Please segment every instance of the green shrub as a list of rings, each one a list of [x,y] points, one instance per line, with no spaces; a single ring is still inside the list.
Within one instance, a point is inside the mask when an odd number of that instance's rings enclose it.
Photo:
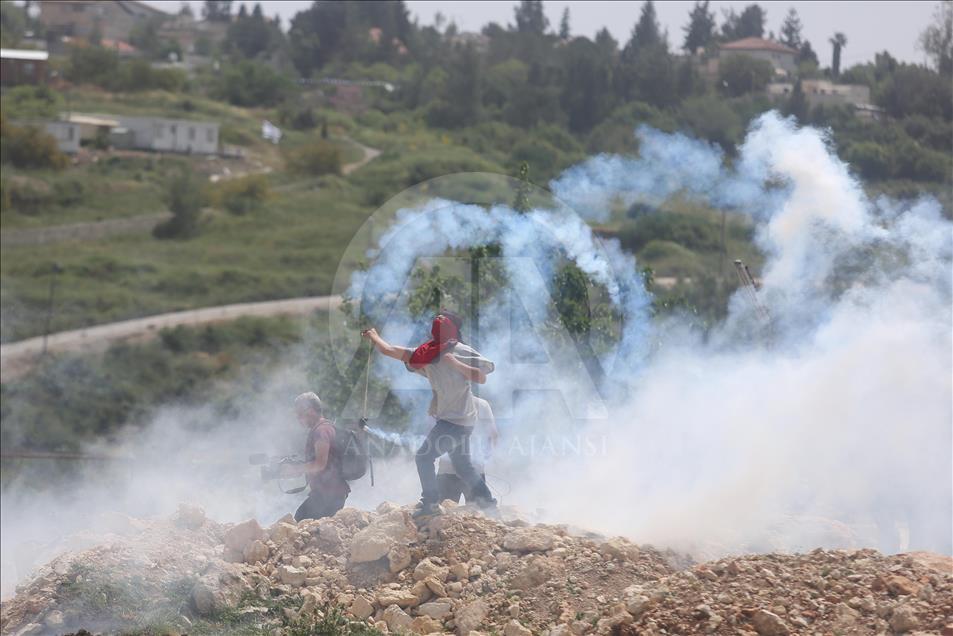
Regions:
[[[624,222],[619,232],[619,240],[625,248],[637,252],[653,241],[670,241],[694,251],[719,251],[721,244],[720,226],[709,218],[700,215],[656,212],[641,216],[634,220]]]
[[[186,76],[182,71],[175,69],[155,69],[148,61],[141,59],[122,61],[115,51],[98,46],[72,47],[65,75],[71,82],[93,84],[113,91],[128,92],[151,90],[179,91],[186,84]]]
[[[173,214],[172,218],[157,225],[152,232],[154,236],[161,239],[190,238],[198,233],[201,210],[205,200],[204,186],[192,172],[184,170],[171,179],[167,187],[166,196],[167,205]]]
[[[227,144],[241,146],[248,146],[253,144],[256,138],[246,131],[225,123],[220,130],[220,139],[222,143]]]
[[[53,199],[56,204],[64,207],[68,207],[76,205],[83,201],[86,193],[86,189],[82,180],[74,177],[70,177],[62,180],[57,180],[53,185]]]
[[[530,138],[515,145],[511,152],[511,164],[516,168],[524,162],[532,167],[534,178],[538,180],[547,180],[557,175],[561,168],[565,168],[562,153],[552,145],[541,139]]]
[[[689,98],[680,106],[678,120],[695,136],[719,144],[724,150],[732,149],[742,139],[744,132],[744,122],[736,110],[723,100],[710,96]]]
[[[310,130],[314,128],[318,125],[319,119],[316,115],[314,108],[310,106],[301,106],[292,102],[286,102],[278,109],[278,121],[281,125],[296,130]]]
[[[895,171],[891,160],[891,156],[887,149],[878,143],[870,142],[862,142],[849,145],[845,153],[845,159],[851,165],[866,179],[886,179],[891,177]]]
[[[341,168],[341,149],[336,145],[324,140],[317,140],[305,146],[286,151],[285,158],[288,169],[299,173],[317,176],[325,174],[340,174]]]
[[[117,76],[120,63],[119,55],[115,51],[97,46],[75,46],[71,48],[65,74],[70,81],[77,84],[86,83],[103,86]]]
[[[139,59],[121,63],[118,74],[110,78],[102,85],[109,89],[121,92],[131,92],[149,90],[165,90],[173,92],[180,91],[186,82],[186,76],[183,71],[176,69],[155,69],[147,61]]]
[[[250,175],[220,183],[213,194],[214,203],[224,208],[233,214],[242,215],[258,209],[267,198],[269,194],[268,179],[262,175]]]
[[[62,108],[62,99],[59,94],[47,86],[22,86],[12,87],[3,94],[3,111],[5,116],[14,119],[55,118]]]
[[[65,168],[68,164],[68,158],[59,150],[57,142],[51,135],[33,126],[15,126],[7,123],[4,117],[0,114],[0,157],[3,163],[10,163],[19,168],[50,168],[58,170]]]
[[[246,60],[234,65],[227,66],[219,76],[211,91],[213,96],[238,106],[272,106],[280,103],[290,96],[293,91],[293,85],[288,77],[277,72],[265,64]]]
[[[4,209],[11,208],[26,214],[35,214],[39,209],[52,203],[54,194],[48,184],[41,180],[35,178],[17,175],[2,180],[2,198],[4,205]]]

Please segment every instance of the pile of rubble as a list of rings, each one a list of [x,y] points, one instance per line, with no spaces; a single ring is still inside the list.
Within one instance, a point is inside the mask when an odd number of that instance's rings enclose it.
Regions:
[[[883,556],[874,551],[819,551],[793,556],[768,555],[728,558],[696,566],[688,558],[616,538],[609,539],[559,526],[532,525],[516,518],[495,521],[465,507],[451,507],[417,527],[408,510],[385,502],[374,513],[346,508],[332,518],[295,523],[289,516],[264,529],[254,519],[231,526],[214,523],[198,509],[183,506],[172,519],[142,523],[96,548],[56,559],[2,607],[3,634],[60,634],[81,628],[96,631],[150,630],[171,633],[203,632],[276,634],[336,617],[335,633],[495,633],[507,636],[609,634],[846,634],[937,633],[953,636],[953,561],[933,555]]]

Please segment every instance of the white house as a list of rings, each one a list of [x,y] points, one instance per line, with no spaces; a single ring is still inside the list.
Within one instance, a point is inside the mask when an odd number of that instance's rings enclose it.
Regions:
[[[72,152],[78,150],[80,141],[93,139],[100,135],[106,134],[111,145],[116,148],[199,154],[219,154],[219,123],[154,117],[137,117],[118,115],[98,115],[71,113],[61,121],[46,123],[47,130],[56,137],[62,150]]]
[[[219,123],[149,117],[131,117],[119,116],[119,127],[127,130],[134,148],[158,151],[203,154],[217,154],[219,150]]]
[[[81,128],[79,124],[67,121],[53,121],[44,123],[45,130],[48,134],[55,138],[57,142],[59,150],[66,153],[75,153],[80,149],[81,133]]]

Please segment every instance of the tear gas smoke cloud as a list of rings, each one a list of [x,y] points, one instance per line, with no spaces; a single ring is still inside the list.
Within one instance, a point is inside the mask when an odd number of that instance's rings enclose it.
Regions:
[[[353,297],[382,299],[399,291],[419,257],[496,240],[505,256],[529,256],[549,279],[557,251],[572,257],[589,276],[606,286],[624,321],[625,353],[610,368],[610,375],[633,388],[627,398],[610,401],[607,422],[575,423],[609,439],[609,456],[548,461],[501,457],[497,460],[520,479],[513,498],[522,505],[549,509],[553,520],[579,523],[664,544],[706,543],[738,549],[859,542],[896,549],[901,530],[910,546],[951,552],[951,225],[933,199],[902,203],[868,199],[846,166],[834,155],[824,134],[769,113],[755,121],[731,169],[716,146],[640,127],[641,157],[634,159],[601,155],[573,168],[552,184],[554,194],[591,218],[604,219],[613,199],[661,201],[677,192],[748,215],[757,222],[756,241],[766,255],[762,294],[772,318],[768,334],[760,332],[743,297],[732,299],[728,319],[704,340],[691,337],[677,321],[650,325],[647,300],[632,259],[594,243],[590,230],[570,215],[537,209],[524,217],[500,206],[489,211],[441,200],[398,216],[371,268],[353,279]],[[484,392],[492,403],[509,402],[511,389],[546,385],[567,397],[575,394],[562,357],[546,367],[506,367],[506,326],[492,322],[504,310],[481,312],[481,348],[502,364]],[[536,321],[545,314],[549,293],[521,267],[507,266],[513,293]],[[512,406],[509,433],[553,432],[554,409],[534,400]],[[850,522],[852,537],[836,536],[834,520]],[[652,338],[668,343],[659,353],[645,359]],[[406,339],[414,328],[404,322],[393,332]],[[380,306],[370,303],[363,306],[373,318]]]
[[[407,277],[424,259],[491,242],[500,244],[510,295],[481,310],[479,347],[498,367],[481,391],[501,419],[503,443],[488,467],[491,483],[506,484],[504,502],[546,512],[546,519],[628,536],[638,541],[715,552],[865,544],[895,550],[902,535],[909,546],[951,553],[951,265],[953,258],[951,226],[934,200],[872,201],[830,149],[824,134],[769,113],[756,120],[730,167],[716,146],[639,127],[640,157],[597,156],[565,172],[551,189],[568,207],[518,214],[504,206],[482,207],[440,199],[399,213],[372,253],[371,268],[352,277],[350,291],[390,341],[411,346],[424,337],[426,326],[412,322],[405,311]],[[262,492],[244,461],[247,452],[283,447],[296,453],[301,435],[290,420],[290,398],[306,388],[301,364],[288,363],[238,407],[241,417],[224,423],[219,413],[169,407],[125,443],[139,462],[106,471],[63,502],[3,493],[3,554],[50,520],[90,519],[91,511],[112,508],[138,514],[171,512],[178,501],[196,501],[221,520],[237,520],[252,514],[269,523],[298,504],[296,498]],[[750,217],[756,224],[756,241],[766,255],[761,296],[771,315],[770,325],[761,327],[741,294],[731,298],[727,320],[703,336],[676,318],[655,320],[634,259],[613,242],[601,243],[571,209],[591,219],[604,219],[612,201],[662,201],[676,192]],[[598,393],[577,349],[544,342],[538,334],[513,333],[514,305],[536,326],[546,315],[552,292],[548,282],[564,258],[572,260],[603,289],[621,319],[618,343],[601,362],[615,391]],[[418,495],[413,463],[399,458],[377,465],[378,486],[357,485],[348,504],[371,507],[385,499],[410,502]],[[378,357],[373,368],[415,412],[418,433],[427,428],[422,379]],[[516,440],[580,437],[597,452],[533,453]],[[175,473],[163,459],[184,451],[216,458],[218,466]],[[513,347],[526,339],[546,348],[547,365],[512,359]],[[206,421],[203,433],[186,422]]]

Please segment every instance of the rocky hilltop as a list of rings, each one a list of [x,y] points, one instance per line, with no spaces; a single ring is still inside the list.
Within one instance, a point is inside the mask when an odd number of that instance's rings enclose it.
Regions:
[[[517,518],[493,520],[465,507],[452,507],[418,527],[407,509],[386,502],[372,512],[346,508],[332,518],[296,523],[289,516],[264,529],[254,519],[233,525],[215,523],[198,508],[183,506],[172,518],[147,521],[123,518],[92,548],[63,554],[42,568],[2,608],[2,634],[131,633],[176,634],[323,634],[432,633],[576,636],[587,634],[761,634],[953,634],[953,560],[925,553],[884,556],[872,550],[844,551],[816,550],[806,554],[732,557],[701,564],[674,553],[558,526],[531,525]]]

